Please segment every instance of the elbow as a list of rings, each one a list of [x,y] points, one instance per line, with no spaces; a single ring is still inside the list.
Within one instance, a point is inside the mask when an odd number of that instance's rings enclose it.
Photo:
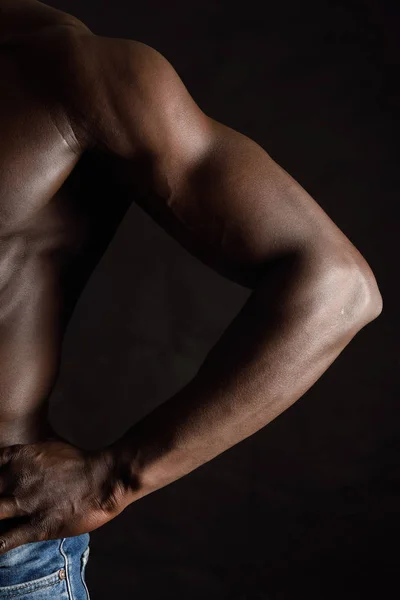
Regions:
[[[356,278],[358,294],[359,298],[358,305],[359,316],[365,324],[369,323],[379,317],[383,310],[383,299],[375,277],[371,270],[369,269],[359,271]]]
[[[326,285],[325,290],[332,300],[335,308],[339,310],[340,317],[344,320],[345,325],[349,328],[358,330],[379,317],[383,309],[383,299],[378,286],[375,276],[367,263],[360,267],[360,263],[351,265],[347,264],[335,270],[337,275],[331,277],[331,285]]]
[[[311,312],[315,311],[332,325],[332,318],[336,327],[347,335],[349,331],[357,331],[375,319],[383,312],[383,300],[375,277],[368,264],[359,252],[354,249],[349,252],[337,254],[324,252],[312,253],[303,253],[299,272],[302,280],[306,282],[300,293],[301,302],[302,306],[308,305]],[[309,302],[304,302],[305,298]]]
[[[374,282],[372,287],[369,290],[368,300],[367,305],[369,308],[369,313],[371,316],[371,320],[376,319],[382,313],[383,309],[383,299],[376,281],[374,277]]]
[[[357,251],[343,252],[328,252],[324,249],[313,249],[290,255],[287,260],[281,261],[280,267],[269,271],[262,285],[266,292],[267,306],[266,310],[267,314],[273,313],[284,320],[303,319],[305,323],[313,323],[312,327],[325,328],[332,335],[348,339],[349,335],[354,334],[379,316],[383,309],[383,300],[375,277],[368,264]]]

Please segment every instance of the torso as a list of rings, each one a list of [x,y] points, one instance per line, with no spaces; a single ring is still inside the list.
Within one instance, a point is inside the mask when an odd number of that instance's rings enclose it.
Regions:
[[[107,182],[99,179],[96,158],[85,155],[76,147],[67,116],[63,109],[63,86],[71,82],[60,80],[60,72],[55,72],[54,63],[62,71],[66,40],[64,24],[56,24],[41,35],[39,30],[14,36],[0,37],[0,72],[2,83],[0,98],[0,406],[0,446],[31,441],[37,434],[36,415],[52,388],[57,374],[62,336],[74,305],[94,267],[108,244],[127,208],[119,204],[110,215],[111,203],[106,203]]]

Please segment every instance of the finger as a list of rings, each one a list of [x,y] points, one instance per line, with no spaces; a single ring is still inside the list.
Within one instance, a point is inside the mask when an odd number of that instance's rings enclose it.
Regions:
[[[19,445],[14,445],[5,447],[0,449],[0,467],[8,463],[11,459],[22,446],[21,444],[17,444]]]
[[[33,542],[42,541],[37,528],[31,524],[25,524],[8,531],[0,536],[0,555],[4,554],[9,551],[22,545]]]
[[[25,512],[21,510],[18,506],[17,500],[12,497],[6,497],[4,498],[0,498],[0,520],[8,519],[10,518],[19,517],[25,515]]]
[[[5,447],[0,449],[0,467],[8,463],[12,455],[12,448],[11,446],[9,447]]]

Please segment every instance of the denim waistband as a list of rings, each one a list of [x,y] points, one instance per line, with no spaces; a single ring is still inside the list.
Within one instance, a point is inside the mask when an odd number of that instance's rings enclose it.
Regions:
[[[74,586],[74,581],[78,578],[76,584],[82,586],[80,579],[82,567],[82,558],[85,553],[87,557],[90,537],[88,533],[73,537],[26,544],[12,550],[0,556],[0,587],[20,584],[38,579],[60,571],[65,574],[67,585]],[[71,599],[75,597],[71,592],[70,595]]]

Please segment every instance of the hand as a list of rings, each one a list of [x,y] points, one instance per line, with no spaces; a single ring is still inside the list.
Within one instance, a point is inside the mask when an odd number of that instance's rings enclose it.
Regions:
[[[117,516],[127,505],[123,500],[122,489],[115,474],[114,462],[111,454],[104,451],[98,452],[83,451],[60,439],[51,439],[28,445],[15,445],[0,449],[0,555],[26,543],[74,536],[89,532],[100,527]],[[8,523],[3,519],[11,519]]]

